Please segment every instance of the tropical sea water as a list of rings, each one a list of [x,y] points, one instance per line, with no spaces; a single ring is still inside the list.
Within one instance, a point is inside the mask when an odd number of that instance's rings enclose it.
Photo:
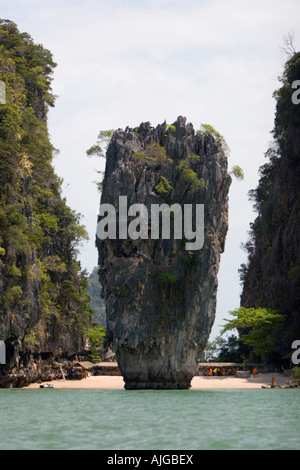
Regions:
[[[67,450],[165,450],[258,449],[300,449],[300,389],[223,389],[219,390],[209,389],[182,391],[131,391],[111,389],[2,389],[0,393],[0,449]]]

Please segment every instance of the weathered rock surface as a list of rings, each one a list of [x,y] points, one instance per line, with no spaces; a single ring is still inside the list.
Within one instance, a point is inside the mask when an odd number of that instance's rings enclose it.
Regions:
[[[276,334],[277,340],[273,353],[273,361],[285,361],[289,367],[293,341],[300,338],[300,316],[299,312],[300,296],[300,146],[300,106],[294,104],[292,98],[294,91],[292,85],[295,79],[300,76],[300,51],[286,63],[282,78],[283,86],[274,93],[276,100],[276,110],[273,133],[274,141],[266,154],[267,163],[260,168],[260,180],[257,188],[251,192],[257,214],[255,221],[251,224],[250,239],[246,245],[249,255],[247,265],[243,265],[241,269],[243,288],[241,303],[244,307],[263,307],[276,310],[285,317]]]
[[[44,359],[36,357],[28,360],[26,364],[20,363],[19,367],[4,370],[1,376],[1,388],[18,388],[27,386],[31,383],[46,381],[50,381],[64,378],[66,376],[74,361],[63,360],[57,361],[53,358]]]
[[[0,106],[0,340],[4,342],[6,355],[5,364],[0,364],[0,387],[15,386],[37,379],[44,376],[42,358],[68,358],[84,349],[85,341],[84,334],[91,322],[91,314],[85,289],[86,283],[77,259],[76,247],[80,239],[85,236],[85,230],[79,224],[79,216],[69,208],[61,193],[61,182],[52,165],[54,149],[49,138],[47,117],[49,106],[53,106],[55,100],[51,88],[51,75],[55,65],[50,51],[35,43],[27,33],[21,33],[13,21],[0,19],[0,44],[1,48],[0,67],[1,79],[5,87],[6,102]]]
[[[117,360],[127,389],[185,389],[190,387],[190,381],[197,371],[199,355],[203,351],[211,330],[215,315],[218,269],[227,231],[228,191],[232,180],[227,171],[227,158],[217,138],[209,132],[195,133],[192,124],[186,124],[186,119],[180,116],[171,127],[164,123],[154,128],[148,123],[142,123],[139,128],[115,131],[108,149],[101,204],[110,203],[118,210],[120,196],[128,196],[128,207],[135,203],[144,204],[150,213],[150,204],[194,204],[204,204],[204,246],[199,250],[186,250],[185,239],[174,239],[172,229],[170,239],[151,240],[149,231],[149,239],[120,239],[117,232],[117,239],[97,239],[99,255],[100,275],[107,312],[107,342],[115,348]]]

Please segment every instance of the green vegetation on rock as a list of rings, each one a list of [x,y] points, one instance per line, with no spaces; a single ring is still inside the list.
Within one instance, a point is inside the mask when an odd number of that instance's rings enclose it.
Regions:
[[[156,142],[154,142],[146,146],[145,150],[141,152],[135,152],[134,155],[134,159],[138,162],[142,162],[149,163],[153,162],[158,165],[171,160],[167,158],[167,156],[165,148],[161,146]]]
[[[244,178],[244,173],[240,166],[236,165],[232,167],[231,174],[232,174],[239,180],[243,180]]]
[[[61,193],[62,180],[54,173],[52,161],[55,150],[50,141],[47,125],[48,106],[54,106],[55,97],[51,89],[52,73],[56,65],[50,52],[42,46],[34,43],[28,33],[20,33],[14,23],[7,20],[0,20],[0,78],[5,83],[6,103],[0,105],[0,307],[1,337],[9,342],[15,341],[13,348],[18,351],[19,344],[23,344],[23,350],[47,351],[62,347],[76,347],[83,343],[84,333],[90,323],[91,313],[86,286],[86,278],[77,259],[78,248],[82,240],[87,239],[87,232],[80,222],[80,216],[68,207]]]
[[[201,124],[201,129],[197,131],[197,134],[211,134],[215,139],[218,144],[222,146],[223,151],[228,155],[230,151],[229,147],[225,139],[212,125],[208,124]]]
[[[172,186],[168,179],[165,177],[161,175],[158,183],[154,188],[155,191],[159,194],[163,195],[169,193],[169,192],[172,188]]]
[[[300,117],[300,105],[294,104],[292,98],[295,91],[293,84],[300,76],[300,52],[296,52],[286,63],[280,80],[283,85],[273,93],[276,100],[276,110],[273,133],[274,140],[266,153],[267,162],[260,168],[259,173],[260,178],[257,188],[248,192],[258,216],[250,226],[250,237],[244,246],[248,256],[248,261],[240,267],[241,280],[243,284],[242,305],[248,308],[255,308],[261,305],[269,309],[276,310],[285,317],[285,321],[277,327],[277,344],[274,350],[278,359],[287,358],[293,341],[299,338],[300,330],[299,304],[300,300],[300,248],[299,234],[300,230],[300,148],[299,139]]]

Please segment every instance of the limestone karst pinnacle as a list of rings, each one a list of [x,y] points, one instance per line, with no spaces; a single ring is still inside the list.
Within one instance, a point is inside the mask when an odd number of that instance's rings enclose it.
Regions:
[[[125,382],[125,389],[187,389],[197,370],[197,362],[209,336],[215,315],[218,269],[228,227],[228,192],[231,182],[227,169],[227,158],[218,139],[211,132],[197,132],[183,117],[179,117],[170,127],[165,122],[154,128],[148,123],[143,123],[136,129],[115,130],[106,154],[106,165],[101,204],[107,203],[115,207],[118,215],[119,196],[127,196],[128,206],[141,203],[150,210],[152,204],[176,204],[204,205],[204,242],[201,250],[186,250],[186,239],[175,239],[171,232],[170,239],[125,239],[115,238],[97,239],[101,282],[107,311],[107,341],[115,350],[118,363]]]

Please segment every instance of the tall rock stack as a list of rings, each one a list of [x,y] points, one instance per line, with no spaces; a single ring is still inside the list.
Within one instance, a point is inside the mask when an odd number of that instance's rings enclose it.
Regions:
[[[0,340],[4,341],[6,353],[5,364],[0,364],[0,387],[18,387],[45,378],[44,370],[49,368],[47,362],[53,363],[55,358],[68,357],[81,351],[85,344],[84,334],[91,321],[91,316],[86,289],[86,282],[77,258],[76,248],[81,239],[88,235],[79,223],[80,218],[67,204],[61,193],[61,180],[55,173],[52,165],[54,149],[49,139],[47,118],[49,106],[55,106],[51,88],[52,74],[55,65],[50,51],[35,43],[27,33],[20,33],[14,22],[0,19],[0,75],[6,98],[0,104]],[[46,381],[54,375],[47,372]]]
[[[217,136],[210,132],[195,132],[193,126],[182,117],[178,117],[177,121],[169,127],[165,122],[154,128],[148,123],[143,123],[136,129],[115,130],[106,154],[106,165],[101,204],[111,204],[116,210],[116,238],[100,236],[97,241],[99,255],[100,275],[107,312],[107,341],[115,348],[117,360],[127,389],[187,389],[197,370],[197,362],[209,336],[215,315],[218,269],[228,227],[228,193],[231,182],[227,169],[227,157]],[[182,238],[174,237],[175,213],[170,214],[170,238],[161,236],[162,218],[159,223],[160,235],[158,239],[151,239],[151,207],[164,204],[165,209],[178,203],[183,215],[188,204],[194,209],[204,205],[204,241],[199,250],[186,243],[196,243],[197,235],[193,241],[182,229]],[[135,238],[120,236],[122,229],[120,219],[120,196],[126,196],[128,208],[135,204],[141,204],[146,207],[149,215],[148,236]],[[198,223],[194,212],[193,221],[194,232]],[[128,216],[128,225],[135,218]]]
[[[288,367],[292,351],[291,347],[294,341],[300,338],[300,195],[300,105],[298,80],[300,76],[300,52],[296,52],[286,63],[281,79],[282,86],[273,93],[276,100],[276,109],[273,133],[274,141],[266,153],[267,161],[260,169],[260,179],[257,188],[249,193],[258,215],[251,225],[250,238],[246,245],[248,252],[248,264],[241,267],[241,279],[243,283],[243,290],[240,303],[245,307],[263,307],[276,310],[285,317],[284,321],[277,331],[277,342],[272,359],[278,361],[285,360]]]

